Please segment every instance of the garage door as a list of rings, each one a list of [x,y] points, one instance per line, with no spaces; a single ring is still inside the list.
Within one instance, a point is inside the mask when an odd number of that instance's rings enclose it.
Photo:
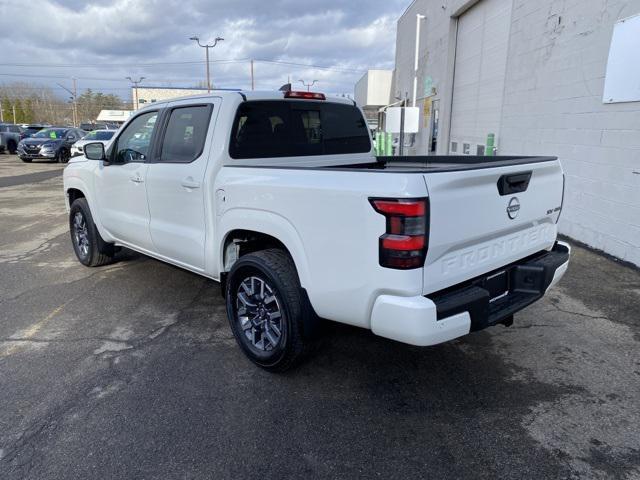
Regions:
[[[484,147],[488,133],[494,133],[498,143],[508,45],[511,17],[512,0],[481,0],[459,18],[458,24],[452,110],[450,151],[454,154],[484,154]]]

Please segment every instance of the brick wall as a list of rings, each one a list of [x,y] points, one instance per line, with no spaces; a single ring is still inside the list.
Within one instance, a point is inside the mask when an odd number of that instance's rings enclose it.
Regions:
[[[560,226],[562,233],[629,262],[640,265],[640,102],[613,104],[603,104],[602,99],[609,48],[614,25],[618,20],[640,13],[640,0],[514,0],[500,134],[498,140],[499,154],[555,155],[561,159],[567,176],[565,203]],[[438,154],[448,152],[451,95],[455,49],[455,16],[475,1],[453,1],[415,0],[399,20],[393,93],[412,92],[416,12],[426,15],[420,51],[419,87],[427,75],[433,78],[440,102],[441,125]],[[425,154],[428,134],[421,131],[410,154]]]
[[[565,206],[560,224],[561,232],[622,259],[640,266],[640,102],[620,104],[603,104],[602,99],[609,48],[614,25],[620,19],[640,13],[640,1],[604,0],[515,0],[514,4],[499,150],[501,154],[549,154],[561,157],[566,174]]]

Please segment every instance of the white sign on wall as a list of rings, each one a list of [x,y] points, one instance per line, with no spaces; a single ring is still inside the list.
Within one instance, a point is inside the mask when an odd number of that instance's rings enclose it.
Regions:
[[[420,108],[416,107],[393,107],[386,110],[385,127],[385,131],[388,133],[400,133],[402,109],[405,111],[404,126],[404,133],[417,133],[419,129]]]
[[[620,21],[615,24],[610,48],[606,74],[603,98],[603,103],[614,103],[640,101],[640,14]]]

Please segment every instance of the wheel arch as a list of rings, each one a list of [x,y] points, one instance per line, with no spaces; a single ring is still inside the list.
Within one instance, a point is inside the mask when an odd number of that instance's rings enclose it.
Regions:
[[[310,281],[307,261],[301,238],[291,223],[283,217],[271,212],[245,209],[235,209],[226,212],[219,221],[221,235],[219,244],[218,259],[219,270],[222,276],[229,271],[233,263],[233,250],[228,247],[236,244],[239,250],[238,258],[247,253],[268,248],[280,248],[287,252],[292,259],[302,287],[308,289]]]
[[[67,201],[67,211],[69,211],[73,201],[79,198],[85,198],[89,206],[93,220],[102,238],[107,241],[113,241],[112,237],[106,232],[102,225],[99,212],[97,208],[95,208],[95,202],[89,190],[81,178],[77,177],[68,177],[64,179],[64,190]]]

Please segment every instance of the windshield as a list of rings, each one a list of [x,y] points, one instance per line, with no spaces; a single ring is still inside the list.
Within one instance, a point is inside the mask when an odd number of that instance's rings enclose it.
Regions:
[[[83,140],[107,140],[111,139],[115,132],[116,131],[96,130],[95,130],[83,137]]]
[[[40,131],[32,136],[35,138],[49,138],[54,140],[63,138],[67,130],[63,129],[46,129]]]

